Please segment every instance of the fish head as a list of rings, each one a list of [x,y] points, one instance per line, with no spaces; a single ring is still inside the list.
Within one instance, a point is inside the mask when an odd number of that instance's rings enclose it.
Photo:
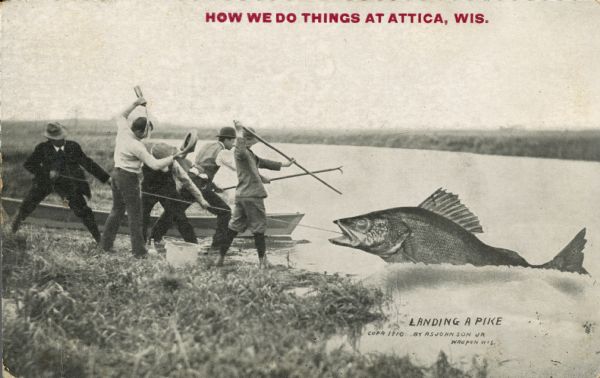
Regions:
[[[383,257],[393,251],[395,247],[399,246],[404,240],[406,233],[398,227],[399,220],[384,211],[365,214],[353,217],[339,219],[334,221],[344,235],[328,240],[334,244],[358,249]]]

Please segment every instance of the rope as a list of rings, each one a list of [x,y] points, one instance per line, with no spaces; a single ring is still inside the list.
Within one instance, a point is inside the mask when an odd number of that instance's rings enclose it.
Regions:
[[[170,200],[173,201],[189,204],[193,204],[197,202],[188,201],[171,197],[143,191],[140,193],[147,195]],[[343,232],[335,231],[314,226],[298,223],[297,226],[327,232],[344,235]],[[58,175],[61,177],[72,180],[87,183],[87,180],[77,178],[65,175]],[[278,222],[287,224],[291,224],[295,222],[291,222],[278,219],[270,218],[270,221]],[[214,206],[207,206],[212,209],[224,211],[231,212],[231,210]]]

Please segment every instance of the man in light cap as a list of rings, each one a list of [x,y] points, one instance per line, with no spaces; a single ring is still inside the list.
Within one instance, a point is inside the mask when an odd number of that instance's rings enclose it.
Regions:
[[[27,170],[34,174],[34,178],[32,187],[26,196],[12,225],[12,233],[17,232],[20,225],[34,210],[41,201],[54,191],[68,201],[68,205],[81,220],[98,243],[101,237],[92,211],[87,205],[85,197],[91,198],[91,191],[81,167],[104,183],[108,182],[110,177],[107,172],[103,169],[83,152],[80,145],[73,141],[65,140],[66,134],[65,128],[57,122],[47,124],[45,135],[47,141],[37,145],[33,153],[29,156],[24,165]]]
[[[196,155],[193,166],[188,172],[191,178],[200,190],[204,199],[211,205],[206,209],[217,217],[217,226],[212,239],[211,248],[213,250],[218,251],[225,238],[228,224],[231,214],[230,208],[227,204],[217,193],[220,189],[213,183],[213,179],[221,167],[225,167],[235,172],[235,166],[224,157],[224,152],[233,148],[236,136],[236,132],[234,128],[230,127],[222,127],[217,137],[217,141],[205,144],[201,146]],[[183,189],[181,193],[182,198],[188,201],[194,201],[194,196],[189,190]],[[173,221],[164,223],[166,228],[164,232],[169,228]]]
[[[144,237],[147,241],[147,229],[149,225],[151,212],[156,203],[160,202],[164,211],[152,228],[150,238],[154,240],[155,246],[159,249],[163,237],[174,222],[184,241],[191,243],[198,243],[193,227],[186,216],[184,211],[191,205],[180,194],[184,190],[192,197],[192,201],[196,202],[206,209],[209,205],[198,188],[190,178],[187,173],[191,167],[191,162],[185,159],[185,155],[176,159],[171,166],[158,170],[153,170],[144,164],[143,170],[142,190],[143,224]],[[176,147],[163,143],[145,144],[150,153],[157,159],[172,155],[178,152]],[[186,154],[194,150],[197,139],[195,134],[189,133],[180,151]]]
[[[236,189],[235,204],[228,227],[225,242],[221,245],[219,258],[216,265],[222,266],[227,252],[233,240],[237,234],[249,230],[253,235],[259,259],[259,268],[267,268],[265,235],[267,219],[264,199],[268,196],[263,183],[269,183],[268,179],[260,175],[258,168],[274,170],[279,170],[283,167],[288,167],[293,164],[294,158],[284,163],[269,160],[258,157],[249,149],[258,141],[254,135],[254,129],[248,128],[250,132],[245,131],[240,122],[234,121],[237,133],[236,147],[234,155],[236,163],[238,182]]]

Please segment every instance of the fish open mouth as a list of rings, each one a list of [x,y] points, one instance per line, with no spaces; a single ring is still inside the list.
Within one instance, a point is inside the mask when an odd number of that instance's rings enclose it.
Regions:
[[[360,243],[359,239],[356,235],[352,230],[345,226],[338,220],[333,222],[339,227],[343,234],[342,236],[334,238],[330,238],[329,241],[334,244],[338,245],[355,247]]]

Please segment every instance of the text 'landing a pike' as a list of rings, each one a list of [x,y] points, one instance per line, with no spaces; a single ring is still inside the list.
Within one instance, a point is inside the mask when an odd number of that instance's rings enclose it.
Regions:
[[[516,266],[558,270],[566,272],[588,273],[582,266],[584,257],[582,250],[586,243],[584,227],[567,246],[550,261],[541,265],[531,265],[516,252],[487,245],[478,239],[474,234],[484,232],[477,217],[461,203],[457,195],[439,189],[417,207],[400,207],[377,211],[353,217],[334,220],[345,235],[329,240],[334,244],[356,248],[378,256],[388,262],[396,263],[407,262],[434,264],[448,263],[458,265],[471,264],[475,266],[496,265]]]

